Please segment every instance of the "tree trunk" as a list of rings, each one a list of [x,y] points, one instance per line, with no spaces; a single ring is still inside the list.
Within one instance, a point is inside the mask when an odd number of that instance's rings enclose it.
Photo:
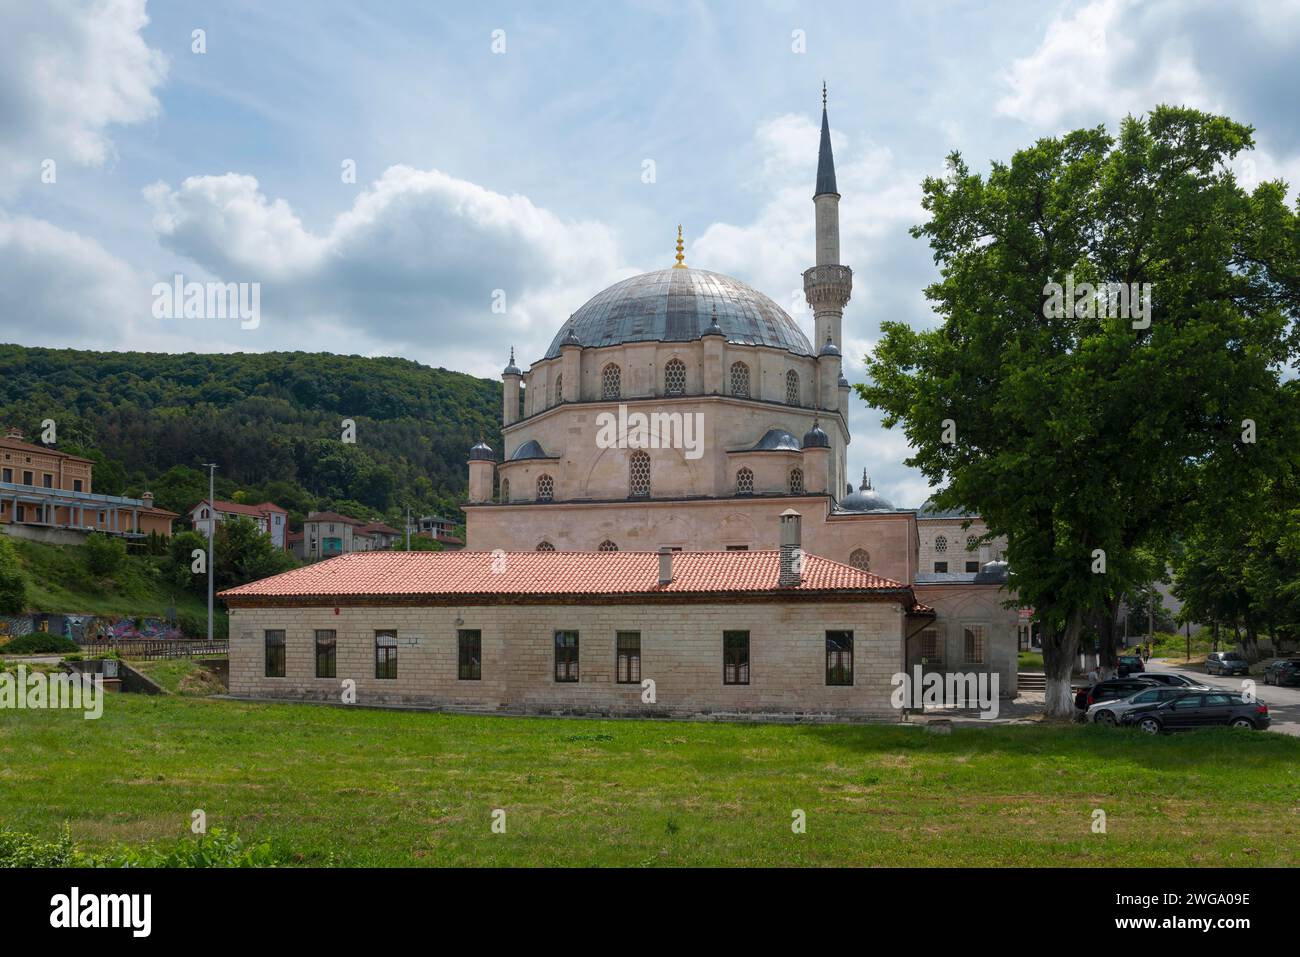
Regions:
[[[1260,660],[1260,655],[1256,628],[1254,619],[1250,614],[1246,614],[1244,619],[1245,627],[1245,638],[1243,644],[1246,657],[1249,663],[1254,664]]]
[[[1116,599],[1104,603],[1092,611],[1089,616],[1098,636],[1099,662],[1102,678],[1112,677],[1117,674],[1118,664],[1116,617],[1120,600]]]
[[[1072,719],[1075,713],[1073,696],[1070,685],[1077,654],[1082,623],[1082,613],[1076,609],[1069,613],[1066,626],[1060,630],[1053,624],[1043,623],[1043,647],[1046,690],[1046,713],[1048,717]]]

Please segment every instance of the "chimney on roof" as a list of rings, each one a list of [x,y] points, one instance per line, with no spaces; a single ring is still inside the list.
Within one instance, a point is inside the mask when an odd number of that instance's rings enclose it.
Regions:
[[[779,584],[783,586],[796,586],[801,583],[803,570],[803,555],[801,547],[801,514],[789,507],[780,515],[780,561]]]
[[[5,432],[5,438],[21,441],[24,439],[24,434],[20,427],[11,425],[6,427]]]
[[[142,493],[141,498],[147,508],[153,508],[154,504],[154,494],[150,491],[146,491]]]
[[[667,547],[661,547],[658,554],[659,560],[659,584],[662,586],[670,584],[673,580],[672,561],[672,550]]]

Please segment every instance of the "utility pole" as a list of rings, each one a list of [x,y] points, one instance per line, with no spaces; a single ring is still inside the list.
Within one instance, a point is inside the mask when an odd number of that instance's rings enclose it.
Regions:
[[[208,579],[207,586],[207,639],[210,644],[213,640],[213,594],[214,572],[214,531],[216,519],[216,513],[214,501],[214,476],[217,465],[213,463],[203,464],[209,471],[209,506],[207,564]]]
[[[408,505],[406,514],[405,533],[405,550],[409,552],[410,548],[411,520],[411,510]]]

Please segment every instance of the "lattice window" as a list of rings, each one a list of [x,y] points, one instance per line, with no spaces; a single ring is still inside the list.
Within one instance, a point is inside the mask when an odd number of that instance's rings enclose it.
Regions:
[[[804,493],[804,479],[802,469],[795,468],[790,471],[789,478],[789,490],[791,495],[799,495]]]
[[[664,389],[666,395],[673,396],[686,394],[686,365],[680,360],[671,358],[665,366],[664,379]]]
[[[946,537],[942,535],[936,537],[934,544],[934,548],[936,552],[942,553],[946,552],[948,544]]]
[[[541,552],[552,552],[556,551],[555,546],[547,541],[541,541],[536,547],[536,551]]]
[[[554,480],[549,474],[543,474],[538,477],[536,484],[536,497],[538,502],[552,502],[554,495]]]
[[[754,491],[754,478],[752,470],[747,467],[743,467],[737,471],[736,484],[736,493],[739,495],[752,495]]]
[[[563,402],[563,376],[561,372],[555,377],[554,396],[553,404],[557,405]]]
[[[744,363],[738,361],[732,364],[730,372],[731,395],[743,397],[750,397],[750,378],[749,367]]]
[[[621,372],[618,365],[612,363],[605,366],[602,372],[602,399],[617,399],[621,397]]]
[[[650,493],[651,479],[649,455],[642,451],[632,452],[629,463],[629,488],[631,497],[648,497]]]
[[[509,480],[502,478],[500,485],[500,498],[502,502],[508,502],[510,497],[510,489]]]
[[[863,571],[870,571],[870,556],[867,550],[860,548],[853,550],[849,558],[849,563],[851,567]]]
[[[798,405],[800,401],[799,380],[798,373],[792,369],[787,372],[786,377],[786,400],[788,404],[794,405]]]
[[[601,552],[617,552],[619,549],[616,543],[615,543],[607,539],[600,543],[597,550]]]
[[[975,551],[977,548],[977,536],[973,535],[967,536],[966,547],[968,551]]]

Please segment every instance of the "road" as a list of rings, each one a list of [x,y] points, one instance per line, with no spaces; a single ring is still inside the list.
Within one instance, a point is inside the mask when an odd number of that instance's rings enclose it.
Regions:
[[[1256,682],[1255,693],[1256,699],[1268,705],[1271,719],[1270,730],[1294,736],[1300,736],[1300,687],[1284,687],[1265,685],[1262,676],[1251,679]],[[1185,667],[1153,659],[1146,664],[1149,671],[1176,672],[1210,686],[1221,687],[1238,692],[1242,690],[1242,677],[1226,677],[1206,674],[1197,667]]]

